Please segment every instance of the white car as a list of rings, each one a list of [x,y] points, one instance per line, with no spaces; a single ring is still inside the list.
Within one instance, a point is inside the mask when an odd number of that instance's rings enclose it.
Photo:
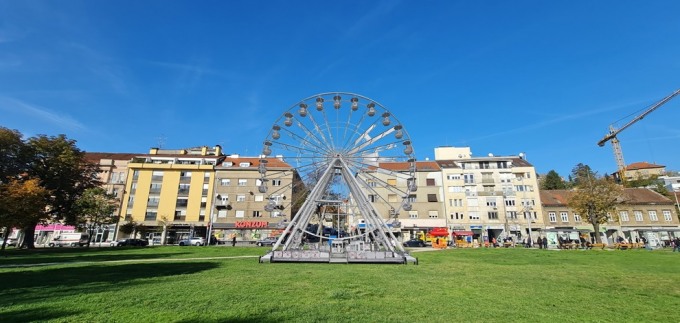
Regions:
[[[192,237],[194,238],[180,240],[178,244],[180,245],[178,246],[190,246],[188,245],[195,246],[201,246],[205,245],[205,239],[201,237]]]

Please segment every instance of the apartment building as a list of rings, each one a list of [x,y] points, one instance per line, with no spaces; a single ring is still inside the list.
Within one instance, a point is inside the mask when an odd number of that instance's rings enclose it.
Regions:
[[[281,159],[275,158],[242,157],[238,155],[231,155],[225,157],[221,163],[215,169],[216,177],[215,186],[215,207],[212,220],[212,232],[218,240],[227,240],[235,237],[239,240],[255,240],[268,236],[276,236],[285,226],[295,212],[296,202],[300,197],[296,194],[302,190],[302,184],[292,167]],[[266,182],[261,181],[261,171],[266,170]]]
[[[168,150],[152,148],[148,154],[135,156],[127,165],[127,179],[122,208],[125,212],[121,223],[133,221],[141,226],[137,233],[148,236],[153,243],[174,243],[189,236],[206,236],[208,226],[215,178],[215,167],[225,158],[219,145],[212,148],[205,146],[190,149]]]
[[[614,214],[608,214],[608,222],[600,226],[601,235],[603,242],[612,244],[621,236],[629,241],[637,241],[645,237],[652,247],[668,241],[674,237],[680,235],[680,225],[674,205],[674,201],[650,189],[644,188],[625,188],[620,202]],[[546,226],[546,235],[550,244],[556,246],[558,236],[567,239],[577,240],[582,236],[594,237],[593,228],[582,215],[577,214],[568,206],[569,200],[574,191],[569,190],[542,190],[541,195]]]
[[[646,162],[635,162],[627,165],[624,171],[625,176],[627,181],[635,180],[640,179],[646,179],[652,177],[657,177],[661,176],[665,174],[665,166],[661,165],[658,165]]]
[[[417,186],[417,190],[411,192],[406,199],[411,205],[411,210],[401,210],[398,214],[394,212],[404,201],[404,194],[407,190],[408,176],[410,164],[405,162],[385,162],[379,164],[380,172],[375,172],[372,176],[373,180],[368,182],[367,194],[370,201],[387,222],[388,226],[392,227],[393,233],[397,236],[401,236],[405,240],[416,237],[418,233],[426,233],[430,230],[437,227],[446,227],[446,220],[442,201],[443,197],[441,169],[435,161],[421,161],[415,163],[415,179]]]
[[[126,179],[128,168],[128,163],[138,154],[126,153],[114,153],[92,152],[85,154],[85,159],[97,165],[99,169],[98,178],[106,192],[116,197],[120,202],[116,210],[114,211],[118,218],[121,218],[123,214],[121,205],[124,198]],[[115,240],[118,222],[98,229],[93,242],[102,242]]]
[[[522,155],[514,156],[499,156],[473,157],[470,147],[436,147],[435,152],[435,159],[441,169],[443,183],[444,205],[448,229],[456,232],[470,234],[479,242],[510,237],[516,241],[526,239],[528,234],[535,240],[546,227],[540,215],[542,211],[535,168]]]

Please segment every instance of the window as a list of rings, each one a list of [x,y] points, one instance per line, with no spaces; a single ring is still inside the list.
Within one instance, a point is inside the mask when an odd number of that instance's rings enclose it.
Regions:
[[[161,187],[162,187],[161,183],[151,183],[149,192],[152,193],[159,193],[161,191]]]
[[[264,196],[262,195],[255,195],[254,200],[256,202],[263,202],[264,198]]]
[[[391,186],[396,186],[397,182],[397,180],[393,178],[391,179],[387,179],[387,184]]]
[[[448,192],[453,193],[458,193],[463,192],[463,187],[459,186],[449,186],[448,188]]]
[[[487,206],[490,207],[497,207],[497,202],[495,198],[487,198],[486,203]]]
[[[464,183],[469,184],[474,184],[474,174],[464,174]]]
[[[375,194],[372,194],[368,195],[368,198],[370,202],[375,203],[377,199],[377,196]]]
[[[447,180],[460,180],[461,178],[462,177],[458,174],[450,174],[448,175],[447,176]]]
[[[187,207],[188,203],[188,198],[178,198],[176,202],[176,207]]]
[[[147,211],[145,215],[145,221],[155,221],[157,216],[157,212],[153,211]]]
[[[280,179],[273,179],[275,180],[271,180],[272,186],[281,186],[281,182],[282,183]]]
[[[258,210],[256,210],[252,212],[252,217],[261,217],[261,212]]]
[[[229,186],[230,184],[230,179],[221,179],[220,181],[220,185],[223,186]]]
[[[453,219],[458,220],[462,220],[463,218],[463,213],[455,212],[450,214],[450,217],[453,221]]]
[[[472,220],[479,220],[480,218],[478,212],[474,211],[470,211],[472,212],[469,212],[469,219]]]
[[[239,167],[250,167],[251,165],[251,163],[249,162],[241,162],[240,164],[239,162]]]
[[[642,222],[643,220],[643,215],[642,211],[634,211],[635,220],[639,222]]]
[[[262,184],[262,180],[260,179],[256,179],[255,185],[257,186],[261,186]]]
[[[149,197],[148,200],[147,206],[158,206],[159,202],[159,197],[153,196],[151,197]]]
[[[186,210],[176,210],[174,216],[174,220],[177,221],[184,221],[186,218]]]
[[[228,203],[229,199],[229,195],[227,194],[221,194],[219,195],[222,205],[226,205]]]
[[[628,212],[626,211],[620,211],[620,218],[622,222],[628,222],[629,220]]]
[[[397,202],[397,195],[395,194],[388,194],[388,202],[392,203]]]
[[[517,218],[517,212],[515,211],[507,211],[506,213],[506,217],[509,219],[516,220]]]
[[[409,211],[409,218],[412,219],[417,219],[418,217],[418,211]]]
[[[429,202],[435,202],[439,201],[437,199],[437,194],[427,194],[428,203]]]
[[[649,211],[648,212],[648,216],[649,214],[650,221],[658,221],[658,217],[656,212],[655,210],[651,210]]]
[[[426,181],[426,186],[433,186],[437,185],[435,183],[435,179],[433,178],[427,178]]]
[[[513,199],[506,199],[505,201],[505,205],[508,206],[515,206],[516,204],[515,200]]]
[[[246,198],[244,194],[238,194],[237,197],[236,201],[239,202],[245,202],[246,200]]]
[[[183,184],[179,184],[178,191],[179,193],[183,193],[185,194],[189,192],[190,188],[190,184],[186,184],[187,183]]]
[[[556,215],[556,213],[554,212],[549,212],[549,222],[557,222]]]
[[[438,211],[434,210],[436,211],[428,211],[428,216],[430,219],[434,219],[438,218]]]
[[[217,217],[220,218],[226,218],[227,216],[227,210],[225,209],[220,209],[219,211],[218,209]]]
[[[581,222],[581,218],[579,214],[574,214],[574,221],[577,222]]]
[[[246,186],[247,184],[247,179],[238,179],[238,186]]]
[[[412,194],[408,196],[408,201],[412,203],[418,202],[417,201],[417,199],[415,194]]]
[[[276,217],[285,216],[279,211],[275,211],[271,212],[271,217]]]
[[[561,219],[561,221],[564,222],[569,222],[568,215],[568,213],[566,212],[562,212],[560,213]]]
[[[663,210],[664,220],[667,222],[672,222],[672,214],[670,210]]]
[[[369,180],[368,182],[367,180],[367,185],[370,187],[377,187],[377,183],[375,181]]]
[[[207,204],[207,197],[201,197],[201,202],[200,206],[201,208],[205,208]]]
[[[488,211],[488,219],[491,220],[498,220],[498,212],[494,211],[490,211],[489,213]]]
[[[235,213],[235,217],[238,218],[244,218],[245,211],[243,210],[237,210]]]

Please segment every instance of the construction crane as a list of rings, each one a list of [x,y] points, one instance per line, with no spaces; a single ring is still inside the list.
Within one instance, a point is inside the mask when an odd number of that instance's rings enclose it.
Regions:
[[[609,126],[609,133],[602,139],[598,142],[598,146],[603,147],[607,141],[611,141],[617,165],[620,180],[625,181],[625,168],[626,168],[620,143],[617,137],[618,134],[660,107],[669,101],[680,93],[680,88],[674,92],[653,105],[647,109],[641,114],[631,120],[623,126],[617,129],[612,125]]]

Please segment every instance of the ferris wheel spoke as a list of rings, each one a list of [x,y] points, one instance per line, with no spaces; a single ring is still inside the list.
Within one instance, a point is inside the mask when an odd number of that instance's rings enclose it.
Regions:
[[[369,139],[363,143],[357,146],[351,150],[346,153],[351,155],[363,150],[367,147],[375,143],[375,142],[380,140],[395,131],[394,127],[390,127],[390,128],[384,131],[378,135]]]
[[[326,112],[326,109],[321,110],[329,138],[330,147],[332,150],[336,150],[335,143],[332,133],[332,129],[329,124]]]
[[[325,144],[321,141],[319,139],[313,132],[300,121],[298,119],[297,123],[298,127],[305,133],[307,137],[311,138],[314,141],[319,145],[319,147],[325,146]],[[325,151],[329,151],[329,147],[326,147]]]
[[[301,128],[307,135],[307,137],[313,139],[316,143],[311,142],[305,138],[294,132],[289,130],[290,129],[283,128],[289,135],[291,137],[298,140],[302,143],[303,143],[303,146],[309,146],[318,148],[322,150],[323,151],[327,152],[329,151],[322,149],[323,146],[321,142],[317,140],[316,136],[313,136],[299,121],[298,124]]]
[[[291,152],[298,153],[303,153],[305,152],[314,154],[318,154],[320,151],[297,146],[294,146],[290,144],[279,141],[275,141],[271,143],[274,145],[274,144],[280,146],[286,150]]]
[[[324,134],[324,132],[318,124],[311,113],[308,116],[314,127],[314,128],[319,136],[320,136],[324,143],[324,145],[330,149],[332,149],[332,143],[328,141],[328,140]]]

